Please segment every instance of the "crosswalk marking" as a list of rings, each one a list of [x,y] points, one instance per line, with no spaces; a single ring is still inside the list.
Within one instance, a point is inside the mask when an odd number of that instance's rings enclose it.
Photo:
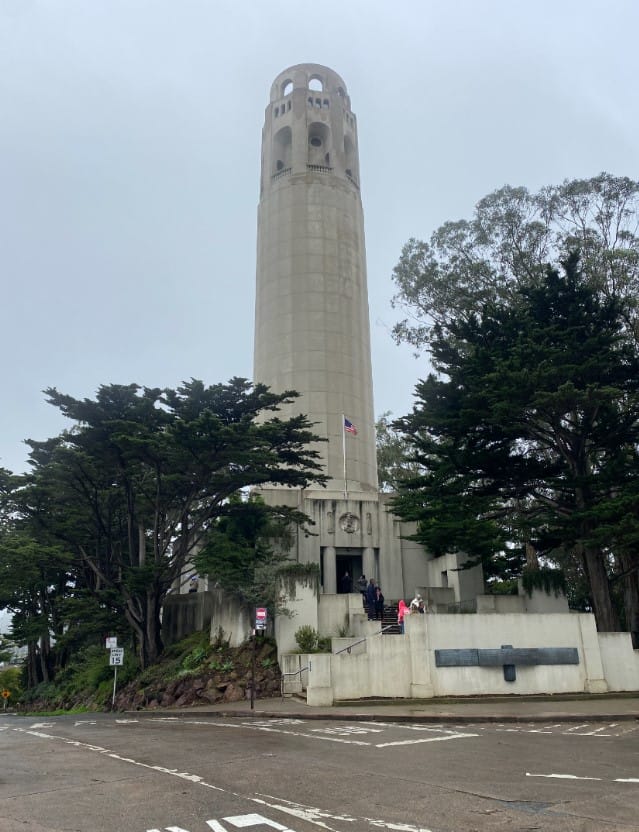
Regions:
[[[399,741],[375,744],[377,748],[381,748],[393,746],[401,746],[426,743],[478,737],[480,734],[472,733],[455,733],[450,735]]]

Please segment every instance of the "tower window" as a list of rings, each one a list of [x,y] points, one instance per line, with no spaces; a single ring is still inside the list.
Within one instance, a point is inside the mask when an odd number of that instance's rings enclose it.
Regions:
[[[329,108],[329,100],[324,98],[323,103],[324,108]]]
[[[287,103],[287,110],[289,110],[290,112],[291,106],[291,102],[290,99]]]
[[[293,84],[291,80],[287,80],[283,82],[281,89],[282,91],[282,96],[287,96],[292,92],[293,88]]]
[[[323,90],[323,85],[322,80],[317,76],[313,76],[309,81],[309,89],[313,91],[317,91],[322,92]]]
[[[308,100],[308,104],[311,106],[313,106],[313,97],[309,97]]]
[[[317,136],[314,136],[310,138],[310,144],[314,147],[320,147],[322,146],[322,142],[321,138]]]
[[[279,108],[277,107],[275,107],[274,114],[276,118],[278,117],[279,113]]]
[[[321,100],[320,98],[316,98],[315,101],[315,105],[317,108],[321,108]]]
[[[291,167],[292,137],[291,127],[283,127],[273,136],[272,161],[272,168],[271,173],[274,174]]]

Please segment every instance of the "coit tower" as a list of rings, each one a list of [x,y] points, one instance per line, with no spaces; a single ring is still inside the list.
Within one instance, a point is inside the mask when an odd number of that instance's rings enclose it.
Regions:
[[[283,416],[306,412],[317,433],[328,440],[319,447],[329,480],[328,491],[378,492],[364,234],[358,153],[357,123],[343,79],[331,69],[317,64],[300,64],[283,71],[272,84],[262,135],[260,196],[258,222],[254,379],[267,385],[276,393],[292,388],[302,394]],[[344,433],[345,419],[358,431]]]

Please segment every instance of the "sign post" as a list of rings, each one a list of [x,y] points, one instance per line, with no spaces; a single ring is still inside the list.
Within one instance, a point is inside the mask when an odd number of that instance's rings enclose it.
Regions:
[[[112,710],[114,707],[116,690],[117,680],[117,667],[123,665],[124,655],[124,648],[113,646],[110,649],[109,665],[114,667],[114,679],[112,701]]]
[[[257,640],[257,634],[259,630],[262,634],[265,631],[267,622],[267,608],[263,607],[257,607],[255,611],[255,628],[253,631],[253,646],[252,661],[250,706],[252,711],[254,709],[255,687],[255,671]]]
[[[11,694],[10,690],[6,689],[2,689],[2,694],[4,706],[3,710],[6,711],[7,703],[8,700]]]

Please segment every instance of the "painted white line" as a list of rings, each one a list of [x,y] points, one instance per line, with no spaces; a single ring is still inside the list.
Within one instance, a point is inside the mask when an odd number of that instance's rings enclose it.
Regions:
[[[212,819],[206,821],[207,826],[215,832],[228,832],[217,820]]]
[[[74,727],[76,727],[80,725],[86,725],[84,724],[92,725],[96,725],[97,723],[96,721],[90,720],[79,720],[81,721],[77,721],[74,723]]]
[[[117,724],[126,724],[139,723],[139,719],[116,719],[115,722]]]
[[[314,739],[345,744],[372,747],[373,743],[362,740],[346,739],[339,736],[332,736],[325,732],[334,731],[338,733],[354,733],[358,730],[352,726],[337,727],[322,729],[309,729],[309,733],[302,731],[287,730],[275,727],[271,727],[263,723],[244,722],[240,723],[235,722],[231,723],[214,722],[182,719],[181,723],[214,727],[224,727],[233,729],[246,728],[267,732]],[[474,733],[461,733],[448,729],[430,727],[419,727],[425,731],[442,733],[446,736],[440,736],[376,744],[373,746],[379,748],[400,745],[404,745],[480,736]],[[393,723],[389,723],[389,727],[398,727]],[[383,723],[373,723],[379,725]]]
[[[306,806],[302,804],[286,800],[280,800],[278,807],[283,811],[288,811],[295,816],[301,819],[317,824],[320,818],[326,818],[332,820],[350,823],[357,822],[357,818],[347,814],[333,815],[317,808]],[[410,824],[399,823],[399,824],[371,818],[362,818],[372,826],[392,830],[395,832],[432,832],[432,830]],[[257,795],[272,800],[279,800],[276,797],[269,795]],[[266,804],[271,806],[274,804]]]
[[[261,797],[242,794],[206,782],[201,776],[139,761],[118,754],[103,747],[85,743],[62,736],[20,728],[12,728],[11,730],[44,739],[58,741],[82,749],[102,754],[112,759],[158,773],[164,774],[188,781],[198,786],[273,809],[297,817],[331,832],[343,832],[325,823],[321,818],[355,823],[359,820],[363,820],[373,826],[398,832],[433,832],[425,827],[418,827],[407,824],[396,824],[379,819],[359,819],[352,816],[332,815],[317,808],[307,807],[273,798],[278,803],[271,803]]]
[[[321,735],[299,731],[286,730],[279,728],[268,727],[262,724],[242,723],[229,723],[189,720],[181,720],[182,723],[188,724],[208,726],[213,728],[222,727],[234,729],[247,728],[254,730],[308,738],[345,744],[351,744],[370,747],[371,743],[360,740],[349,740],[338,737]]]
[[[434,742],[453,740],[457,739],[478,737],[480,734],[470,733],[456,733],[451,735],[417,739],[413,740],[396,741],[392,742],[375,744],[377,748],[383,748],[393,746],[400,746],[425,743]]]
[[[588,728],[590,724],[586,724],[588,723],[580,725],[574,726],[570,728],[563,732],[565,734],[569,734],[569,733],[577,731],[584,728]]]
[[[333,726],[335,727],[317,728],[308,729],[315,733],[322,733],[340,735],[345,735],[375,733],[383,733],[383,728],[374,728],[362,726]]]
[[[391,723],[376,721],[372,722],[362,721],[361,724],[366,725],[378,726],[382,728],[398,728],[403,730],[420,731],[431,731],[444,730],[443,723],[429,724],[428,726],[415,724],[395,723]]]
[[[556,773],[548,774],[532,773],[526,772],[526,777],[548,778],[570,780],[597,781],[602,782],[635,783],[639,783],[639,778],[617,778],[611,779],[599,777],[595,777],[581,776],[569,774],[560,774]]]
[[[526,777],[551,778],[555,779],[578,780],[601,781],[603,778],[596,777],[580,776],[569,774],[556,774],[558,773],[546,774],[532,773],[526,772]]]
[[[608,726],[603,726],[601,727],[589,732],[584,732],[579,735],[583,736],[594,736],[605,730]],[[608,733],[607,735],[603,735],[606,736],[610,736]]]
[[[35,723],[30,726],[30,728],[34,729],[45,728],[49,728],[54,726],[54,723],[48,723],[45,722],[41,723]]]
[[[293,832],[288,827],[271,820],[265,818],[257,813],[234,816],[229,816],[221,818],[237,828],[244,828],[257,825],[266,825],[276,829],[279,832]]]

